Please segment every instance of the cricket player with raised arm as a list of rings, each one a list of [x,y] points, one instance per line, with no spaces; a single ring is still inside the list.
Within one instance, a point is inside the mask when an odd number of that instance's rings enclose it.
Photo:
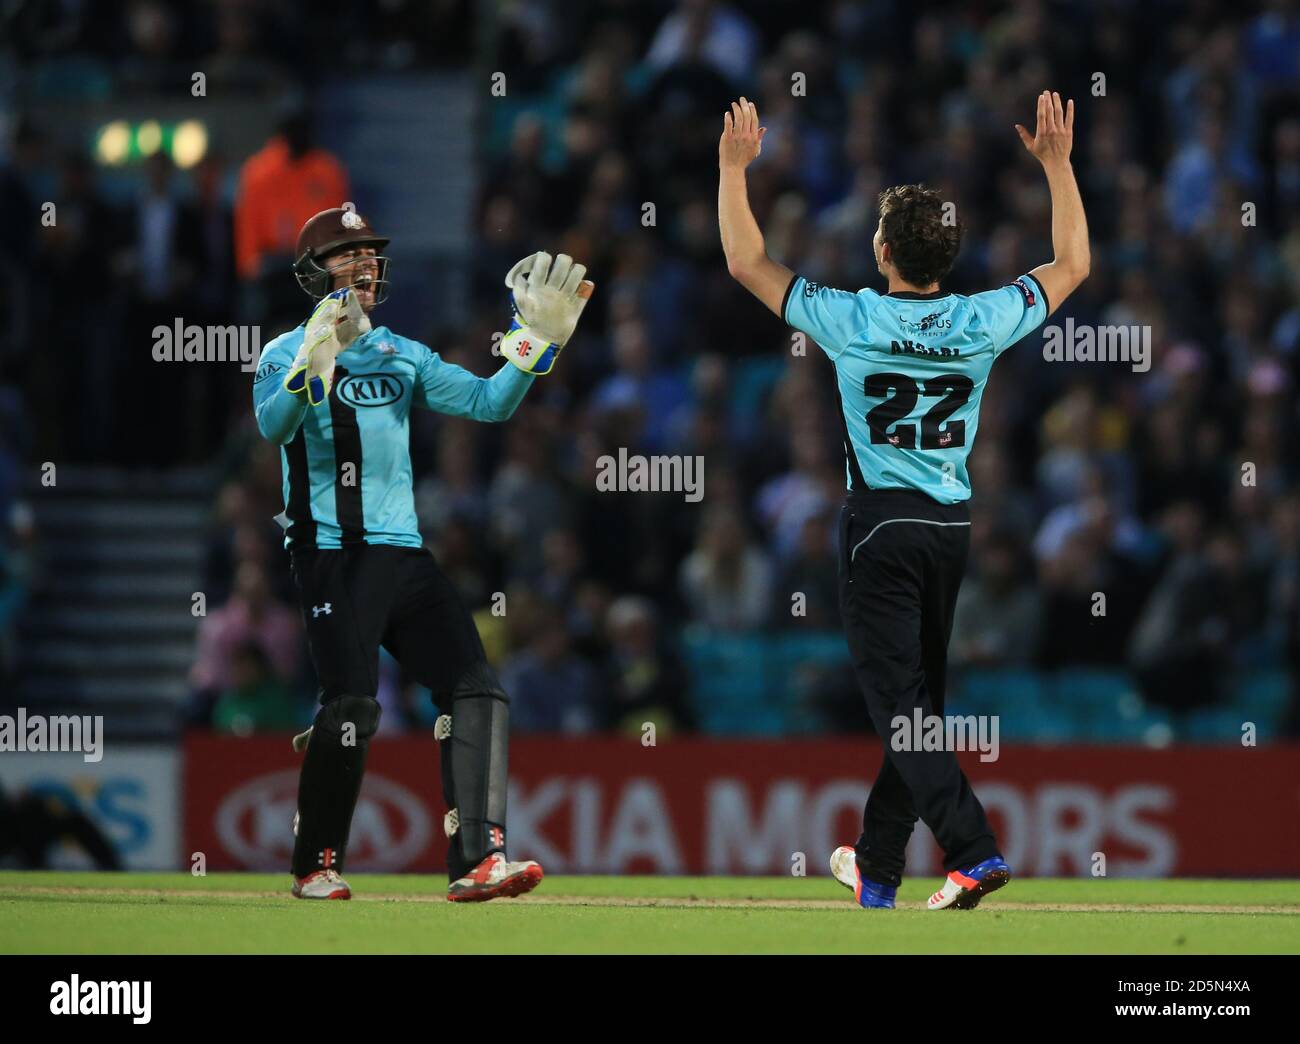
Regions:
[[[747,197],[745,167],[759,155],[764,134],[754,105],[743,98],[725,115],[720,144],[719,224],[730,274],[782,319],[818,342],[834,364],[843,417],[848,492],[839,527],[840,604],[848,645],[873,726],[884,742],[884,758],[864,810],[862,834],[854,847],[842,846],[831,857],[831,870],[865,908],[893,908],[905,863],[905,848],[918,817],[929,826],[944,853],[946,881],[928,900],[928,909],[968,909],[1011,879],[987,817],[951,750],[922,750],[918,741],[894,744],[896,717],[943,715],[948,641],[969,547],[970,489],[966,461],[978,427],[979,402],[993,363],[1001,353],[1041,325],[1089,275],[1090,255],[1083,205],[1070,163],[1074,110],[1054,92],[1038,96],[1035,134],[1015,125],[1024,146],[1043,166],[1051,196],[1054,259],[1000,288],[966,297],[939,289],[959,252],[961,224],[949,221],[939,193],[914,184],[883,191],[872,248],[888,291],[844,291],[809,281],[768,257]]]
[[[268,343],[260,358],[252,394],[261,435],[281,447],[287,549],[301,602],[321,705],[311,728],[293,741],[296,751],[305,749],[294,825],[293,896],[308,899],[348,899],[352,893],[341,875],[370,740],[381,718],[376,695],[379,648],[387,649],[410,676],[429,689],[441,713],[436,722],[448,848],[449,900],[477,901],[522,894],[537,886],[544,874],[538,863],[506,861],[508,698],[489,663],[472,618],[420,537],[414,505],[408,429],[412,406],[491,423],[509,420],[536,377],[548,373],[573,332],[593,289],[582,264],[540,252],[518,262],[506,277],[514,308],[513,322],[499,349],[507,362],[486,380],[441,359],[430,347],[371,324],[370,313],[387,298],[389,260],[382,252],[389,242],[351,207],[322,211],[303,225],[297,244],[293,273],[316,305],[308,321]]]

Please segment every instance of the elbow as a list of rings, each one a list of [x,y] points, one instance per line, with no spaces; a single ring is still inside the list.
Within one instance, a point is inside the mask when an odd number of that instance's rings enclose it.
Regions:
[[[267,441],[277,445],[283,445],[287,440],[279,430],[267,423],[265,418],[259,412],[255,417],[259,434]]]
[[[748,288],[753,277],[754,269],[754,263],[728,258],[728,271],[732,278],[742,285]]]
[[[485,397],[481,402],[479,408],[471,411],[470,416],[487,423],[500,423],[510,420],[516,409],[519,402],[508,400],[496,400],[492,397]]]
[[[761,251],[743,254],[727,252],[727,269],[732,278],[748,288],[754,278],[759,266],[766,255]]]
[[[274,445],[285,446],[292,441],[297,429],[297,425],[287,428],[281,428],[265,425],[260,417],[258,419],[258,429],[263,438]]]
[[[1091,262],[1090,250],[1086,244],[1079,256],[1074,259],[1068,270],[1076,287],[1086,280],[1090,274]]]

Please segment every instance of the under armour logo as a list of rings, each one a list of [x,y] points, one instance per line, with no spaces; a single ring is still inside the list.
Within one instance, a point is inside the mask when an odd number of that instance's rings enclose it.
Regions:
[[[330,615],[332,612],[332,603],[327,602],[322,605],[312,607],[313,618],[317,618],[322,615]]]

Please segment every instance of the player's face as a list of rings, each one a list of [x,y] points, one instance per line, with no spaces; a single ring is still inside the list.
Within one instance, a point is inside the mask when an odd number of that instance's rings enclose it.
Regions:
[[[368,247],[345,249],[332,255],[323,263],[332,276],[332,289],[337,290],[351,285],[364,312],[369,313],[376,304],[375,282],[379,277],[379,263],[376,259],[376,249]]]

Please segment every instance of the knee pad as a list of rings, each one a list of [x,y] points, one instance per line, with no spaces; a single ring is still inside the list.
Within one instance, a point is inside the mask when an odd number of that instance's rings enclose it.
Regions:
[[[382,709],[375,698],[345,695],[334,699],[323,705],[315,719],[314,728],[335,736],[343,736],[349,725],[356,739],[369,740],[377,730]]]
[[[472,666],[459,677],[451,690],[450,701],[453,705],[457,700],[475,696],[488,696],[509,703],[508,696],[502,687],[494,669],[485,660]]]

